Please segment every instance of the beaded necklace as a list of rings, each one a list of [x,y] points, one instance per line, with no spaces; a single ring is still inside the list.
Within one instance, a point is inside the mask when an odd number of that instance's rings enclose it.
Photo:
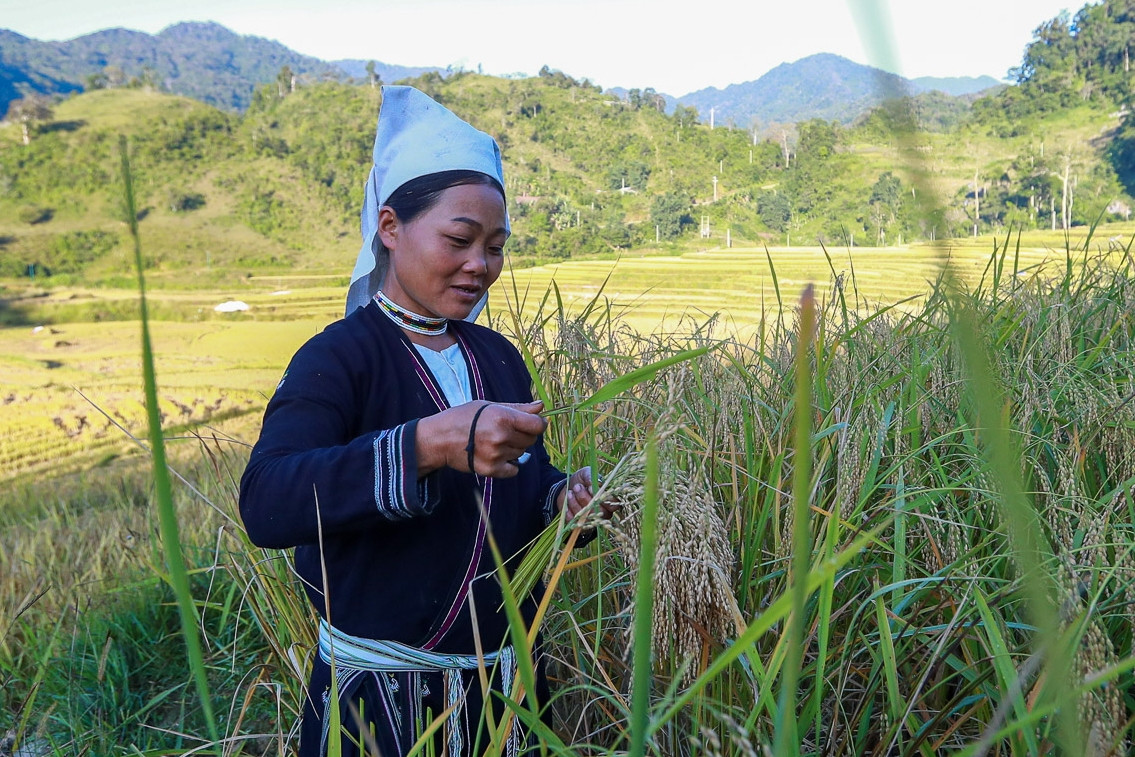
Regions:
[[[439,336],[445,334],[448,328],[448,319],[423,316],[412,312],[398,305],[385,296],[380,289],[373,297],[383,312],[400,327],[412,332],[428,336]]]

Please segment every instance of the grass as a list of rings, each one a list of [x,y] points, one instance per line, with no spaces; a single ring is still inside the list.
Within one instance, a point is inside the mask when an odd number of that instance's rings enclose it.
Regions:
[[[210,107],[186,97],[173,97],[142,89],[124,90],[103,89],[84,93],[82,99],[73,98],[61,101],[54,109],[56,121],[81,120],[87,124],[110,131],[130,134],[142,133],[155,121],[195,112],[201,113],[210,111]]]

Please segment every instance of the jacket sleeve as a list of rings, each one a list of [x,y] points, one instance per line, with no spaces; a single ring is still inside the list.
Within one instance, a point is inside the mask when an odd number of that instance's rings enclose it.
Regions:
[[[240,484],[240,513],[251,542],[263,547],[284,548],[319,542],[319,532],[329,535],[430,514],[440,502],[437,473],[418,479],[415,449],[416,420],[356,436],[357,419],[363,408],[360,383],[347,367],[351,360],[317,338],[297,352],[267,407],[259,440],[253,449]]]

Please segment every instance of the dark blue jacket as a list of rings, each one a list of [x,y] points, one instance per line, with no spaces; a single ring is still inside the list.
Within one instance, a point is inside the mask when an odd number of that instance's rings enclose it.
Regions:
[[[297,352],[266,409],[262,431],[240,483],[240,513],[251,540],[262,547],[295,548],[295,563],[316,611],[326,615],[318,534],[321,526],[332,623],[347,634],[422,646],[437,633],[459,594],[476,545],[483,480],[447,467],[418,479],[414,439],[417,419],[439,412],[417,371],[412,344],[373,302],[314,337]],[[551,515],[552,501],[564,480],[539,441],[530,451],[533,457],[514,478],[492,480],[490,526],[502,552],[516,567],[522,548],[540,532]],[[519,352],[503,337],[490,329],[462,322],[450,325],[470,349],[488,401],[530,402],[530,378]],[[483,544],[471,589],[484,648],[497,648],[507,628],[490,550]],[[461,610],[435,648],[436,652],[474,653],[467,601],[461,601]]]

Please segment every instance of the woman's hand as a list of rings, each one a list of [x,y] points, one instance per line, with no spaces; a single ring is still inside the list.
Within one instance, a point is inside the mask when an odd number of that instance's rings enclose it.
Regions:
[[[592,485],[592,474],[590,466],[577,469],[569,478],[568,483],[561,495],[559,504],[569,521],[573,519],[582,511],[594,503],[598,505],[604,519],[609,519],[619,507],[615,505],[595,501]]]
[[[547,420],[538,414],[544,409],[540,401],[522,404],[473,401],[418,420],[416,439],[419,475],[425,475],[442,467],[450,467],[463,472],[472,471],[485,477],[506,478],[518,475],[520,464],[518,460],[546,428]]]

